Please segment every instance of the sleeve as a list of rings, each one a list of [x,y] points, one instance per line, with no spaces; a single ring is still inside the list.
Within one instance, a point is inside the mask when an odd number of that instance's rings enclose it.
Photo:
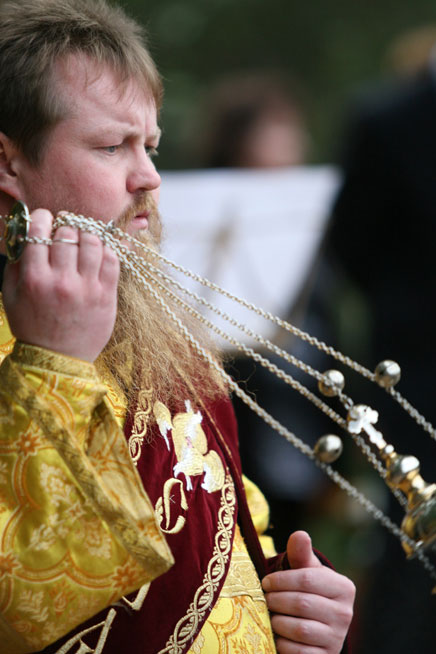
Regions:
[[[3,654],[18,654],[41,650],[121,597],[146,584],[167,570],[173,563],[172,555],[156,523],[153,509],[129,454],[124,434],[118,425],[106,399],[106,387],[101,383],[94,365],[32,346],[16,343],[11,354],[5,358],[0,368],[0,638]]]

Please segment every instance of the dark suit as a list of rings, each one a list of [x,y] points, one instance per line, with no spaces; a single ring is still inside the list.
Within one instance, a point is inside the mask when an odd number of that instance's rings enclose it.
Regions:
[[[436,241],[436,79],[426,73],[386,94],[367,101],[351,129],[348,149],[345,158],[345,183],[336,203],[330,236],[334,254],[342,263],[347,271],[370,296],[377,319],[376,340],[377,355],[386,352],[386,347],[393,349],[393,356],[411,350],[410,337],[419,336],[413,346],[413,354],[429,354],[428,345],[433,343],[436,320],[436,304],[433,300],[436,277],[435,251]]]

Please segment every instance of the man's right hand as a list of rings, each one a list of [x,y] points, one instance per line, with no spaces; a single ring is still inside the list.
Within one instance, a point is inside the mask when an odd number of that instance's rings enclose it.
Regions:
[[[117,306],[117,289],[119,274],[119,262],[115,253],[101,242],[97,236],[68,227],[61,227],[55,232],[54,239],[65,238],[75,240],[79,245],[57,242],[50,246],[38,244],[27,244],[19,262],[6,266],[2,291],[4,304],[11,330],[15,337],[22,342],[40,346],[64,354],[92,362],[96,359],[110,338],[115,322]],[[32,212],[29,235],[50,239],[53,217],[48,210],[38,209]]]

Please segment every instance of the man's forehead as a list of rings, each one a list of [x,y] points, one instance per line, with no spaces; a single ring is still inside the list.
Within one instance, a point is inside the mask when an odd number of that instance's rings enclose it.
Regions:
[[[86,96],[98,99],[101,95],[112,96],[114,100],[119,101],[123,100],[132,102],[139,99],[146,105],[155,107],[155,102],[151,90],[146,88],[143,79],[139,80],[133,77],[123,78],[121,74],[108,64],[103,62],[99,62],[81,53],[76,53],[60,59],[56,62],[53,74],[57,92],[63,95],[68,104],[80,104],[80,99]],[[116,103],[112,109],[116,109]]]

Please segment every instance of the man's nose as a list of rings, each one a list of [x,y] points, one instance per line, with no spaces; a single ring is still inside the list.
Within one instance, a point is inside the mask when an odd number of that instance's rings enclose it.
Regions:
[[[160,187],[161,182],[161,178],[157,171],[153,162],[144,149],[142,152],[138,154],[127,179],[127,190],[131,193],[135,193],[139,190],[151,191]]]

